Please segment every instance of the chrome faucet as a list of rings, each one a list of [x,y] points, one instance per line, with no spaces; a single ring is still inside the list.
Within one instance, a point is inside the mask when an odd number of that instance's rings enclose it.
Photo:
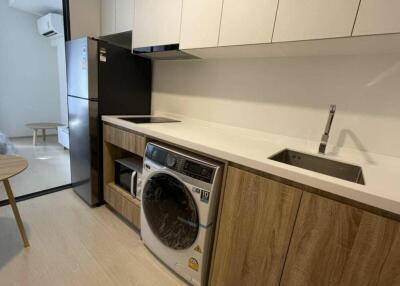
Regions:
[[[326,124],[325,130],[322,136],[320,145],[319,146],[319,153],[321,154],[325,154],[325,152],[329,137],[329,135],[331,127],[334,117],[336,109],[336,105],[332,105],[334,104],[330,105],[329,114],[328,120]]]

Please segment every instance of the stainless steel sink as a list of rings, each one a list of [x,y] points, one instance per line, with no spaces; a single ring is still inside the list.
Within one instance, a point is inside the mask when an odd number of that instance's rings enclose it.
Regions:
[[[286,149],[271,157],[269,159],[276,161],[297,167],[320,173],[345,180],[359,184],[365,185],[362,169],[361,167],[345,163],[323,158],[295,151],[288,149]]]

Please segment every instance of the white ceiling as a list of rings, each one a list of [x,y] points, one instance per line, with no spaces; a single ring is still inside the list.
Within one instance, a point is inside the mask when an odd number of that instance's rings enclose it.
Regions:
[[[41,16],[51,12],[53,13],[57,13],[62,14],[62,0],[9,0],[9,6],[29,13]]]

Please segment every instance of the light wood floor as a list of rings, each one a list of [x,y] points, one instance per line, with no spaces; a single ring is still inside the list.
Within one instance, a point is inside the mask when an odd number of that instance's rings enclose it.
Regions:
[[[92,209],[86,206],[71,190],[68,190],[22,202],[18,204],[30,241],[31,247],[24,250],[10,207],[0,207],[0,285],[12,286],[17,285],[25,285],[55,286],[72,285],[76,286],[85,285],[109,285],[150,286],[187,285],[173,274],[152,255],[144,246],[137,233],[118,218],[105,206]]]

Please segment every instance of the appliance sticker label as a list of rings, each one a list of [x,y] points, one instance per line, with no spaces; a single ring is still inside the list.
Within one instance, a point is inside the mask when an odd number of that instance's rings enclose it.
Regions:
[[[107,60],[107,52],[105,48],[100,48],[99,59],[100,62],[106,62]]]
[[[191,257],[188,262],[188,264],[189,268],[190,268],[195,271],[198,271],[199,269],[199,264],[197,260],[193,257]]]
[[[209,191],[201,190],[200,200],[205,203],[208,203],[209,201],[210,192]]]
[[[202,253],[201,249],[199,245],[198,245],[193,249],[196,251],[200,253]]]

